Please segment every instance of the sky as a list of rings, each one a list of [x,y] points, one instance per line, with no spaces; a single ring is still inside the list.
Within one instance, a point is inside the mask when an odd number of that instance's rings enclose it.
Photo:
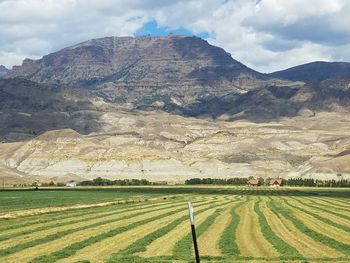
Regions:
[[[222,47],[235,59],[260,72],[271,72],[314,61],[350,61],[350,0],[0,0],[0,63],[10,68],[14,65],[20,65],[25,57],[35,59],[63,48],[89,39],[110,36],[168,35],[169,33],[199,36],[207,40],[210,44]]]

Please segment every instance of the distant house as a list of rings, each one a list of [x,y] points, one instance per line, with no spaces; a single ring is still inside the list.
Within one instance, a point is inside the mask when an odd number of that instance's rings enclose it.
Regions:
[[[255,187],[253,186],[260,186],[260,182],[256,179],[249,179],[247,182],[247,184],[249,187],[251,186]]]
[[[68,182],[64,185],[66,186],[71,187],[76,187],[78,184],[78,182]]]
[[[281,179],[271,179],[269,183],[270,186],[275,187],[279,187],[283,185],[283,180]]]

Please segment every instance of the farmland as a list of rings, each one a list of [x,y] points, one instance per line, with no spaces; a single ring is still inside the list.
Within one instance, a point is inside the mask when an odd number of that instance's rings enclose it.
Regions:
[[[188,262],[193,261],[192,245],[186,203],[191,200],[195,209],[195,218],[199,249],[202,261],[221,262],[277,262],[284,261],[307,262],[348,262],[350,258],[350,191],[346,189],[287,188],[275,189],[270,188],[224,187],[195,187],[166,186],[162,187],[126,187],[67,190],[61,189],[0,191],[0,262],[127,262]]]

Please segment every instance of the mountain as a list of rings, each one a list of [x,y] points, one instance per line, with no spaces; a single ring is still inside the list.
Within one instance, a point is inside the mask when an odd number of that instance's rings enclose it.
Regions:
[[[259,73],[235,60],[221,48],[210,45],[204,40],[197,37],[171,35],[166,37],[109,37],[90,40],[47,55],[38,60],[24,60],[22,66],[13,67],[6,75],[6,79],[20,77],[46,85],[62,86],[69,90],[80,89],[101,97],[106,101],[132,109],[147,110],[161,110],[185,116],[230,120],[247,119],[261,122],[280,118],[297,116],[305,108],[311,112],[349,109],[349,95],[347,75],[350,63],[315,62],[268,75]],[[299,79],[305,81],[309,78],[313,83],[294,82]],[[331,82],[323,79],[335,78]],[[280,80],[287,77],[292,80]]]
[[[187,112],[194,116],[199,115],[195,112],[191,112],[188,106],[201,100],[207,100],[211,98],[243,93],[254,88],[282,82],[255,71],[235,60],[221,48],[210,45],[203,39],[195,37],[171,35],[166,37],[109,37],[90,40],[45,56],[41,59],[35,60],[26,59],[21,66],[14,67],[6,76],[7,78],[22,77],[39,83],[62,84],[72,87],[87,89],[111,102],[124,103],[140,109],[160,109],[180,114]]]
[[[25,79],[0,79],[0,140],[7,141],[14,141],[26,139],[34,137],[46,131],[55,129],[70,128],[84,134],[90,133],[97,130],[99,126],[97,122],[98,118],[102,114],[94,104],[98,104],[98,99],[84,91],[72,90],[59,86],[43,84],[39,84]]]
[[[301,65],[284,70],[275,72],[270,74],[270,76],[280,78],[287,79],[293,81],[315,82],[324,80],[329,79],[350,79],[350,63],[344,62],[323,62],[317,61],[319,62],[312,62],[307,64]]]
[[[350,178],[349,164],[350,160],[350,80],[345,73],[335,78],[327,70],[319,76],[322,71],[305,68],[305,73],[312,81],[302,81],[280,80],[281,76],[260,74],[235,60],[221,48],[215,47],[200,38],[171,35],[167,37],[112,37],[90,40],[48,55],[38,60],[25,60],[22,66],[15,67],[0,80],[0,175],[5,184],[21,182],[91,179],[99,176],[112,179],[133,178],[144,178],[154,181],[181,181],[193,177],[278,177],[297,177],[327,179]]]
[[[0,77],[4,76],[7,72],[8,73],[9,70],[4,66],[2,65],[0,65]]]

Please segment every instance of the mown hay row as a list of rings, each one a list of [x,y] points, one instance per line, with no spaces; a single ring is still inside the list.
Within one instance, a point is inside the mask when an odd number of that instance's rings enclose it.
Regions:
[[[325,212],[330,213],[344,219],[348,221],[350,221],[350,211],[344,210],[338,207],[335,207],[330,205],[326,203],[321,203],[317,200],[312,199],[308,199],[304,198],[303,201],[304,205],[305,203],[306,205]]]
[[[173,249],[173,258],[177,259],[188,260],[192,258],[194,254],[194,251],[192,243],[192,237],[191,233],[188,233],[187,235],[177,242],[176,243]],[[221,213],[223,209],[223,208],[214,207],[216,208],[214,212],[209,216],[201,223],[196,225],[196,231],[197,237],[199,237],[214,223],[216,219]]]
[[[220,236],[219,246],[221,253],[226,256],[230,256],[234,255],[235,256],[239,255],[239,249],[235,239],[237,228],[240,221],[240,218],[236,211],[239,206],[243,205],[246,200],[242,200],[242,202],[240,202],[234,205],[230,210],[231,217],[231,221],[222,234],[221,238]]]
[[[236,233],[236,240],[241,256],[248,257],[276,257],[280,255],[275,248],[265,239],[262,233],[260,228],[257,214],[254,211],[254,204],[257,200],[257,198],[253,198],[252,200],[244,204],[237,209],[237,212],[240,217],[240,221]]]
[[[297,250],[302,257],[309,258],[327,257],[330,256],[337,257],[343,255],[321,243],[316,241],[303,233],[291,222],[284,217],[277,211],[271,210],[268,203],[264,203],[262,211],[272,231],[282,240],[290,246]],[[294,253],[290,256],[293,257],[298,258],[298,255]]]
[[[137,210],[136,211],[134,207],[115,211],[115,212],[108,216],[98,216],[90,220],[86,220],[82,219],[77,221],[75,221],[71,224],[60,224],[56,227],[45,226],[37,231],[33,231],[33,233],[29,232],[25,232],[25,235],[14,236],[13,238],[7,240],[0,243],[0,249],[5,249],[13,246],[18,245],[39,239],[47,237],[56,233],[70,230],[74,231],[74,229],[78,229],[86,226],[99,224],[103,225],[105,222],[109,222],[112,220],[116,220],[121,217],[129,215],[130,217],[134,214],[142,211],[146,211],[154,209],[153,205]],[[176,202],[173,204],[165,203],[157,207],[163,207],[172,206],[183,202]],[[1,256],[1,250],[0,251]]]
[[[33,228],[37,226],[42,226],[42,225],[74,219],[78,216],[87,216],[91,215],[93,216],[99,213],[107,213],[114,209],[121,209],[131,207],[131,206],[140,207],[150,204],[168,202],[169,200],[158,199],[156,200],[150,199],[144,202],[138,203],[126,203],[124,202],[117,205],[103,206],[99,207],[85,208],[55,212],[52,212],[38,215],[34,215],[23,217],[11,219],[0,219],[1,224],[0,229],[1,233],[9,230],[13,230],[14,232],[24,230],[25,227],[29,228]]]
[[[170,215],[176,212],[183,210],[183,205],[177,205],[167,209],[158,209],[151,213],[150,212],[144,213],[136,217],[130,218],[125,218],[123,221],[116,225],[109,224],[105,228],[93,229],[89,229],[80,235],[79,239],[72,242],[67,246],[67,244],[62,248],[57,248],[57,244],[55,246],[56,249],[52,249],[53,252],[51,254],[37,258],[32,262],[45,262],[49,260],[56,260],[65,258],[73,255],[85,247],[101,241],[107,238],[123,233],[123,232],[133,228],[155,220],[160,217]],[[208,203],[207,201],[202,203]],[[75,238],[78,235],[74,235]]]
[[[172,209],[169,212],[169,209],[164,209],[142,217],[137,220],[133,219],[127,220],[127,222],[122,222],[125,224],[118,227],[110,229],[107,231],[99,231],[99,234],[91,236],[87,238],[71,244],[58,251],[53,252],[49,255],[37,258],[32,262],[56,262],[57,260],[66,258],[74,255],[82,249],[93,244],[100,242],[108,238],[114,237],[134,228],[138,227],[156,220],[162,217],[173,215],[175,213],[180,212],[184,210],[183,206],[179,208],[178,205],[176,210]]]
[[[335,209],[339,209],[346,212],[350,212],[350,203],[345,201],[341,201],[337,199],[333,198],[325,198],[317,197],[313,197],[311,198],[304,198],[307,200],[311,200],[316,203],[322,205]]]
[[[294,226],[300,230],[302,232],[306,234],[313,239],[322,243],[327,246],[332,248],[336,250],[344,255],[350,255],[350,250],[349,246],[320,233],[309,228],[303,223],[303,221],[293,214],[293,209],[292,209],[284,202],[280,198],[278,205],[277,205],[276,201],[272,202],[270,206],[275,213],[280,213],[284,217],[294,224]]]
[[[170,222],[172,222],[179,218],[183,217],[187,213],[185,203],[184,205],[184,209],[179,212],[174,213],[168,216],[163,217],[159,217],[158,219],[131,229],[118,235],[110,237],[99,242],[85,247],[72,256],[58,261],[57,263],[66,263],[80,261],[103,262],[110,258],[113,253],[116,253],[126,248],[136,241],[141,237],[151,232],[155,229],[163,227]],[[206,208],[210,205],[205,205]]]
[[[4,256],[0,260],[3,262],[13,262],[17,259],[22,260],[19,262],[24,262],[29,259],[32,259],[38,256],[46,254],[63,248],[70,244],[78,241],[79,240],[83,240],[99,233],[123,226],[129,223],[136,222],[144,219],[150,217],[155,214],[160,214],[166,211],[173,211],[179,208],[180,205],[171,205],[165,209],[164,207],[160,208],[155,207],[153,210],[148,210],[136,213],[132,216],[128,215],[105,221],[103,224],[99,222],[74,229],[70,229],[51,235],[15,246],[5,250],[0,250],[0,256]]]
[[[293,208],[292,211],[293,215],[303,222],[303,224],[310,229],[311,229],[316,232],[320,233],[338,241],[345,244],[350,245],[350,235],[348,234],[350,233],[335,227],[330,224],[326,224],[321,220],[314,217],[305,211],[299,209],[295,206],[289,205]]]
[[[289,199],[289,204],[293,207],[300,210],[301,211],[310,215],[325,223],[338,228],[347,232],[350,233],[350,221],[344,219],[333,214],[329,212],[325,212],[324,210],[312,205],[305,203],[299,199],[294,198],[290,198],[292,199]]]
[[[19,241],[20,240],[25,238],[28,241],[27,237],[23,237],[23,235],[27,235],[32,238],[34,238],[33,233],[41,231],[50,230],[54,232],[63,229],[59,227],[72,226],[72,228],[74,224],[78,224],[82,222],[86,223],[99,218],[105,219],[115,215],[130,211],[134,211],[138,209],[144,209],[155,206],[148,203],[141,205],[131,205],[122,207],[114,206],[109,207],[108,211],[101,212],[100,210],[95,211],[91,212],[87,215],[83,214],[75,213],[74,217],[69,217],[62,220],[51,220],[50,222],[46,223],[39,224],[38,226],[28,226],[21,228],[16,229],[12,229],[8,231],[2,231],[0,238],[0,242],[1,240],[3,245],[5,240],[12,239],[18,237]],[[166,204],[168,204],[168,202],[164,203],[160,203],[159,206]],[[184,201],[176,201],[179,203]],[[40,232],[39,235],[43,234]],[[44,234],[49,234],[45,232]]]
[[[145,258],[157,256],[173,256],[173,250],[177,242],[178,242],[185,237],[190,233],[190,229],[188,220],[185,221],[178,225],[171,231],[167,233],[161,237],[157,239],[147,246],[145,251],[137,254],[137,255]],[[216,208],[206,209],[206,210],[202,212],[196,212],[196,224],[199,225],[206,220],[209,216],[215,212]],[[229,203],[230,205],[233,202],[231,200]],[[223,205],[227,205],[228,203],[226,203]]]
[[[111,258],[107,262],[143,262],[147,259],[137,256],[146,250],[148,245],[150,245],[152,242],[165,235],[174,229],[184,221],[188,221],[188,216],[186,211],[186,215],[177,219],[170,223],[154,231],[139,239],[135,242],[123,250],[118,253],[113,254]],[[198,206],[196,206],[196,215],[197,215],[207,210],[212,207],[217,207],[217,204],[213,203],[213,205],[207,208],[198,209]],[[236,198],[233,199],[225,196],[225,200],[232,200],[227,203],[234,202]],[[161,259],[164,260],[164,257]]]
[[[223,233],[230,223],[232,218],[230,208],[227,208],[221,215],[217,217],[215,221],[210,228],[199,237],[198,242],[199,251],[201,252],[201,255],[208,256],[220,256],[222,255],[221,251],[219,247],[219,242],[221,237]]]
[[[271,218],[268,218],[272,215],[266,212],[268,211],[267,204],[267,197],[262,197],[260,203],[256,202],[254,206],[254,211],[257,213],[261,230],[262,233],[266,240],[268,240],[278,252],[281,256],[281,258],[290,258],[294,259],[298,258],[302,258],[302,257],[298,250],[289,244],[285,240],[285,236],[278,235],[275,231],[280,231],[280,228],[272,228],[271,222]]]

